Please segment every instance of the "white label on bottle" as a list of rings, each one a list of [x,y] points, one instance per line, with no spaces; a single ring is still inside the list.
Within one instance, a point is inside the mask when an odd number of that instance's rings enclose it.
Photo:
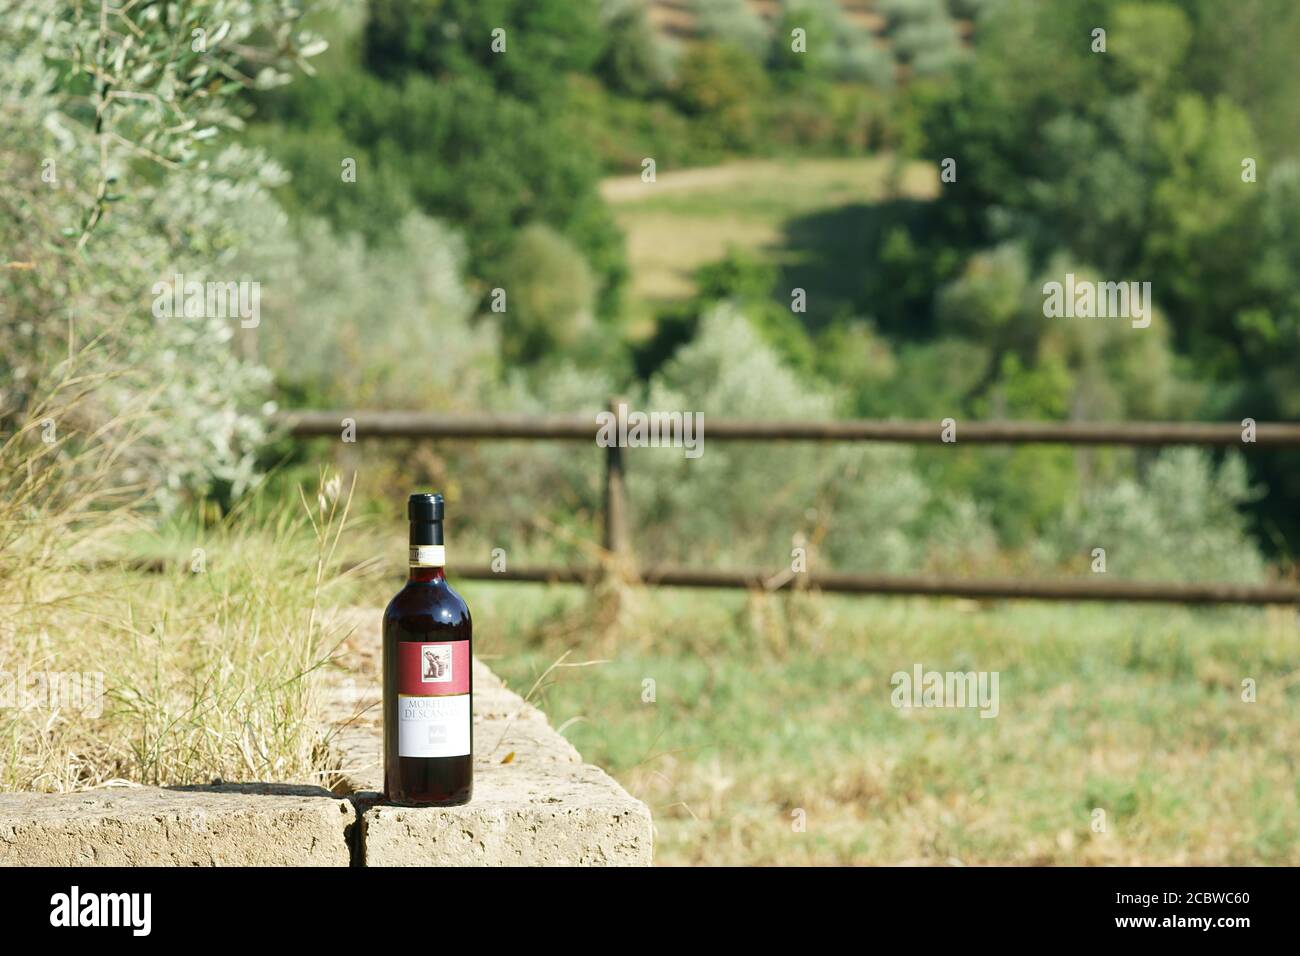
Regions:
[[[410,545],[409,550],[409,565],[414,566],[437,567],[445,567],[445,545]]]
[[[471,693],[445,696],[418,696],[398,695],[398,755],[404,757],[449,757],[471,754]]]

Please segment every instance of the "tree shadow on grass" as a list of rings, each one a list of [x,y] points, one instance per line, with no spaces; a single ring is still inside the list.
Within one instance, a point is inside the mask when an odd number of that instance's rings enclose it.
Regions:
[[[779,265],[778,298],[789,304],[790,289],[803,288],[807,295],[807,311],[801,318],[810,332],[818,332],[839,319],[854,315],[871,315],[883,329],[913,336],[926,333],[906,317],[896,314],[898,305],[907,304],[926,290],[908,288],[910,276],[890,275],[881,257],[885,241],[897,228],[905,230],[917,246],[927,243],[934,226],[934,209],[931,201],[901,198],[874,203],[856,203],[817,211],[791,218],[782,224],[783,240],[773,249]]]

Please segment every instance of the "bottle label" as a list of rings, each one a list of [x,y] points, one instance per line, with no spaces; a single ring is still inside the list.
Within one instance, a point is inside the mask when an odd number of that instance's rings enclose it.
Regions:
[[[409,550],[409,565],[423,567],[445,567],[445,545],[410,545]]]
[[[397,643],[398,725],[398,755],[404,757],[449,757],[471,754],[471,658],[469,640],[433,643],[401,642]]]

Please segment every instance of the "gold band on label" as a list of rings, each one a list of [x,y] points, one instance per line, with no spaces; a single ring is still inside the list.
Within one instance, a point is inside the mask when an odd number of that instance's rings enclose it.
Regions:
[[[445,567],[445,545],[412,545],[409,549],[409,565],[423,567]]]

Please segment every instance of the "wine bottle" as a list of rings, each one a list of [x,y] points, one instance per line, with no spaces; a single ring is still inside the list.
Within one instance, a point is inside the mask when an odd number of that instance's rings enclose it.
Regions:
[[[383,630],[383,675],[385,798],[394,803],[446,806],[468,803],[472,790],[472,622],[466,602],[445,581],[444,500],[440,494],[412,494],[407,504],[410,526],[409,579],[385,610]]]

